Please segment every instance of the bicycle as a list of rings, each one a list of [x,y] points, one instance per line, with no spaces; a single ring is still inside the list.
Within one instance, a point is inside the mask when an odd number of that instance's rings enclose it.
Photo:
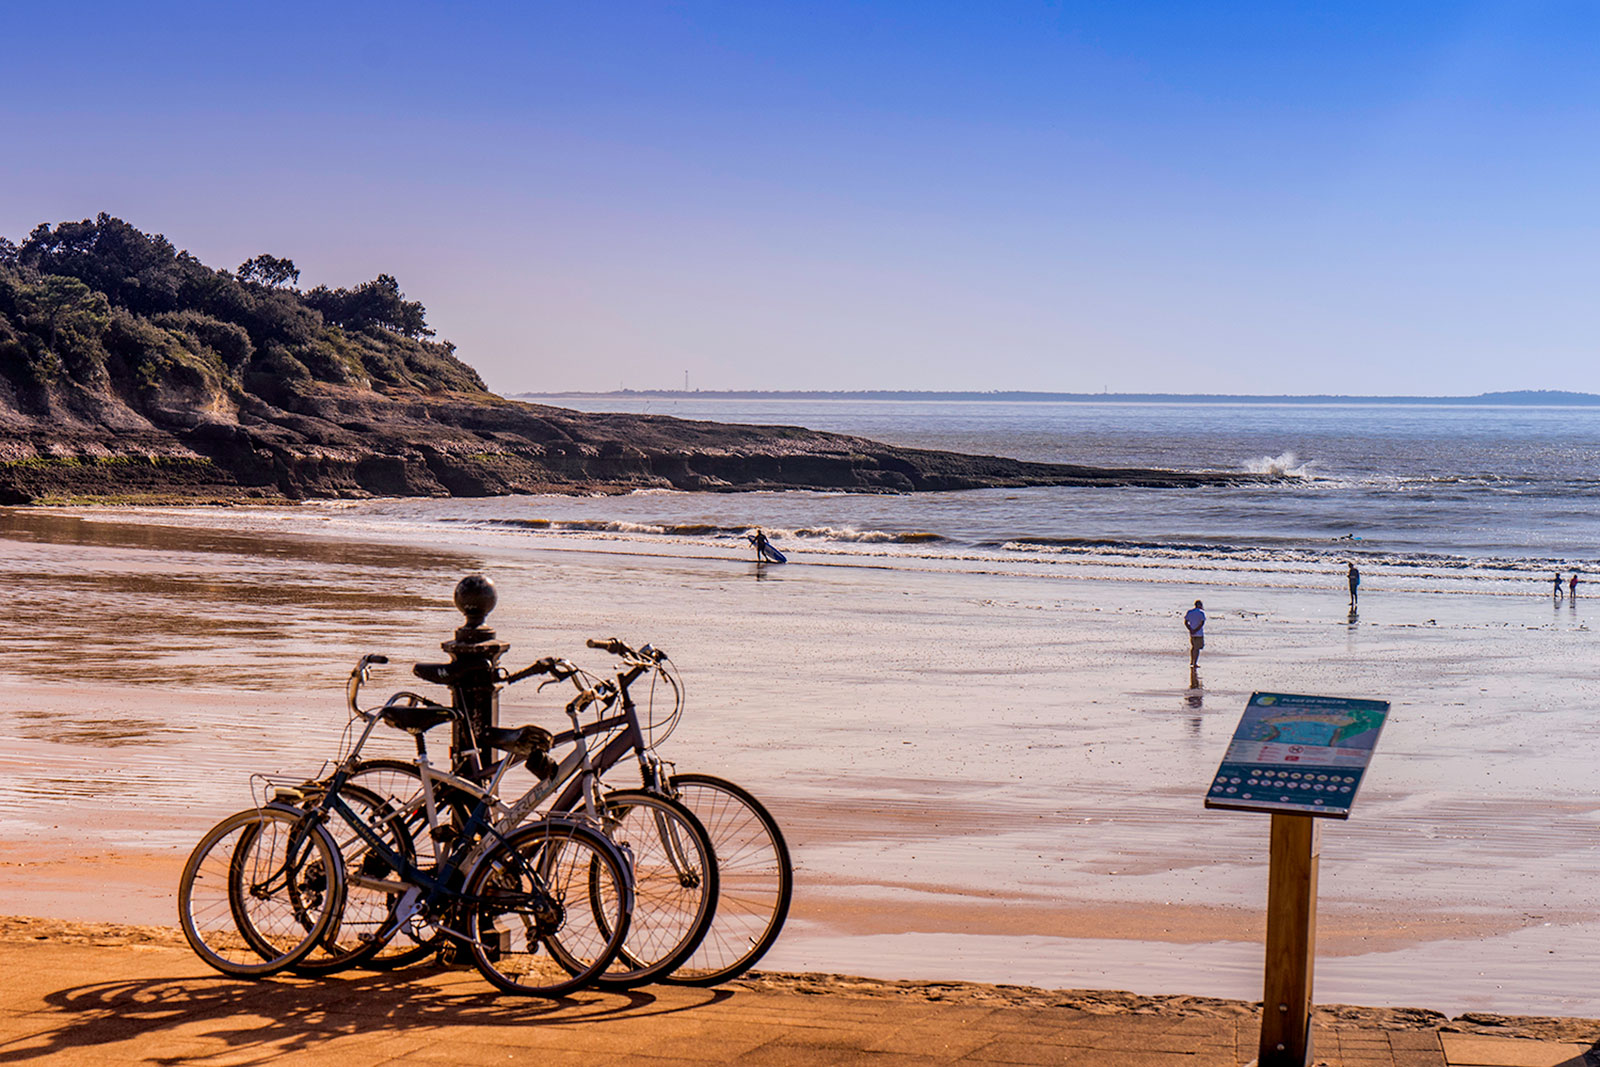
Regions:
[[[606,650],[623,661],[614,678],[604,681],[562,660],[548,658],[500,679],[507,685],[539,673],[572,680],[579,693],[567,711],[573,728],[555,735],[553,744],[575,746],[552,781],[567,784],[550,809],[567,812],[592,797],[590,770],[598,777],[633,755],[639,764],[643,789],[624,792],[673,798],[689,808],[709,832],[719,879],[715,916],[699,946],[674,970],[659,976],[667,982],[712,986],[743,974],[764,956],[782,931],[792,896],[793,870],[787,844],[774,818],[754,796],[735,783],[704,773],[669,773],[654,748],[667,739],[682,713],[684,688],[666,653],[647,645],[636,650],[615,638],[587,641],[587,647]],[[391,800],[399,811],[416,808],[415,786],[403,761],[369,761],[359,779],[372,791]],[[659,721],[643,722],[629,688],[646,673],[665,680],[672,693],[672,709]],[[528,812],[556,791],[553,783],[544,782],[504,809],[501,825]],[[583,725],[575,714],[593,706],[600,712],[596,720]],[[599,753],[591,757],[586,741],[591,737],[606,737]],[[573,777],[580,766],[586,777]]]
[[[697,949],[714,919],[719,893],[718,863],[710,838],[696,816],[673,797],[639,790],[600,792],[578,717],[596,695],[582,688],[568,707],[577,744],[562,762],[539,768],[537,784],[510,806],[499,801],[496,787],[503,779],[506,760],[481,769],[472,757],[457,760],[456,773],[446,775],[430,771],[434,785],[446,783],[440,802],[454,808],[485,802],[492,807],[496,831],[508,834],[564,783],[569,783],[569,803],[557,809],[568,817],[588,820],[628,855],[634,890],[634,909],[629,933],[613,965],[595,979],[599,985],[626,988],[659,979],[674,970]],[[391,801],[386,827],[403,826],[412,837],[421,832],[425,808],[416,767],[404,760],[366,760],[353,769],[350,780]],[[426,942],[420,941],[384,958],[361,960],[381,966],[396,966],[415,961],[432,951]],[[508,680],[514,681],[541,672],[566,677],[577,669],[561,661],[543,660]],[[406,692],[390,699],[426,700]],[[490,739],[504,731],[490,730]]]

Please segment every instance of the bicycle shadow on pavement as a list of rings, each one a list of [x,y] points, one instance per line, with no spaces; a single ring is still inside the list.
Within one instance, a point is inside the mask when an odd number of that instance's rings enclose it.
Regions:
[[[475,972],[440,968],[420,968],[398,973],[370,973],[326,979],[283,978],[251,982],[224,978],[191,977],[117,980],[70,987],[45,995],[46,1011],[5,1021],[14,1034],[17,1023],[40,1026],[36,1032],[0,1041],[0,1063],[15,1063],[139,1039],[144,1046],[170,1039],[185,1050],[181,1055],[149,1057],[153,1062],[177,1062],[225,1054],[229,1063],[267,1062],[294,1053],[310,1053],[331,1040],[358,1035],[377,1043],[399,1036],[422,1037],[430,1030],[518,1027],[637,1020],[692,1011],[720,1003],[733,995],[732,991],[658,986],[655,992],[582,990],[561,999],[520,998],[487,990]],[[238,1054],[253,1049],[260,1054],[254,1058]]]

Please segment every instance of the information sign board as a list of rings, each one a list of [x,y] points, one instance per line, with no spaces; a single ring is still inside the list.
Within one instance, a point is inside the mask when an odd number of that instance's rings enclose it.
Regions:
[[[1390,708],[1386,701],[1257,692],[1250,699],[1204,802],[1206,807],[1347,818]]]

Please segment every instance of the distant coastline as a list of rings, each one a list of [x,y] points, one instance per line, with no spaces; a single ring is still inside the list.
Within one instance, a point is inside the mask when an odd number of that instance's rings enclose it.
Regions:
[[[601,392],[564,391],[511,393],[512,398],[639,398],[729,400],[823,400],[981,402],[1243,404],[1519,406],[1600,406],[1600,394],[1547,390],[1494,392],[1468,396],[1366,396],[1329,394],[1291,395],[1130,393],[1072,393],[1021,391],[935,391],[879,390],[845,391],[645,390],[623,389]]]

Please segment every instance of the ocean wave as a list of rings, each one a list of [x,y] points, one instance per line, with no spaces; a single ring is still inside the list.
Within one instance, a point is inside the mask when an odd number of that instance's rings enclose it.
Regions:
[[[762,529],[779,548],[800,549],[814,557],[867,556],[949,562],[972,559],[1045,565],[1219,569],[1246,572],[1258,570],[1321,571],[1353,561],[1364,569],[1390,570],[1415,576],[1532,576],[1594,566],[1593,562],[1543,554],[1515,557],[1387,548],[1353,534],[1319,539],[1296,535],[1260,535],[1244,540],[1209,539],[1186,541],[1109,537],[1035,534],[968,541],[930,530],[893,531],[870,527],[766,525]],[[673,540],[704,545],[742,545],[756,527],[683,519],[677,521],[610,518],[478,517],[444,517],[445,523],[540,536],[630,540]]]
[[[729,536],[748,532],[749,527],[727,527],[709,523],[658,523],[603,519],[584,519],[558,520],[534,518],[457,519],[446,521],[483,528],[517,529],[545,532],[568,533],[608,533],[683,536]]]
[[[746,525],[724,525],[702,522],[647,522],[613,519],[581,519],[511,518],[471,519],[455,518],[446,521],[483,528],[578,534],[610,534],[706,538],[744,538],[754,533],[757,527]],[[806,527],[790,530],[765,526],[765,531],[771,540],[802,539],[845,543],[918,545],[944,542],[950,540],[942,534],[926,531],[901,532],[828,527]]]
[[[1276,456],[1267,456],[1248,461],[1242,466],[1246,473],[1269,475],[1277,477],[1304,479],[1316,477],[1312,469],[1316,461],[1301,461],[1294,451],[1286,451]]]
[[[790,534],[794,537],[851,543],[880,544],[928,544],[946,542],[950,538],[929,531],[897,532],[828,527],[799,528]]]

